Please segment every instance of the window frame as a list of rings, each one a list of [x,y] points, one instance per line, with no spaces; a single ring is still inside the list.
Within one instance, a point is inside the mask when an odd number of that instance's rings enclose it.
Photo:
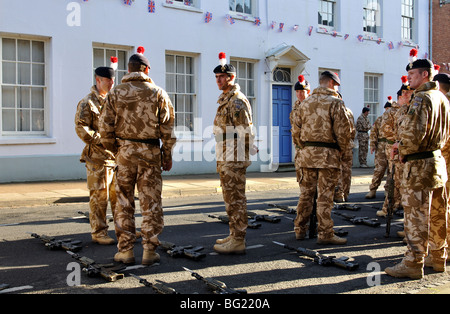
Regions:
[[[365,2],[363,5],[363,30],[366,34],[373,35],[371,34],[380,35],[381,27],[382,8],[381,5],[380,0],[365,0]],[[367,18],[368,16],[367,12],[368,13],[373,13],[368,15],[372,15],[374,15],[374,19],[368,20]],[[370,31],[366,29],[370,27],[374,27],[376,31]],[[375,10],[373,7],[373,3],[376,2],[376,6]],[[375,26],[369,26],[370,22],[375,24]],[[372,4],[369,7],[368,4]]]
[[[11,144],[26,143],[28,138],[33,138],[33,143],[40,143],[42,139],[47,138],[50,131],[49,111],[50,109],[49,96],[49,44],[50,38],[46,37],[20,34],[12,34],[0,33],[0,140],[0,144]],[[3,62],[13,63],[16,71],[15,83],[3,83]],[[15,127],[15,131],[3,131],[3,109],[10,110],[14,110]],[[3,60],[3,39],[9,39],[14,40],[15,53],[14,60]],[[21,84],[17,82],[19,71],[18,64],[30,64],[29,80],[29,84]],[[7,108],[3,106],[3,87],[12,87],[14,90],[14,107]],[[23,131],[17,130],[18,116],[20,110],[25,110],[29,112],[28,120],[29,124],[29,130]],[[18,51],[18,41],[25,41],[29,42],[30,52],[29,60],[19,60]],[[18,103],[19,99],[18,94],[21,88],[29,89],[28,93],[30,102],[28,108],[19,108]],[[33,84],[33,65],[38,65],[43,66],[43,84]],[[33,42],[38,42],[43,44],[43,61],[37,61],[33,60]],[[33,108],[33,88],[42,89],[42,107]],[[43,122],[42,130],[33,131],[33,112],[40,111],[43,118],[38,120]]]
[[[337,4],[338,4],[337,0],[318,0],[319,7],[318,8],[318,18],[317,22],[319,27],[324,28],[330,31],[331,30],[337,30],[338,28],[338,11]],[[322,17],[322,22],[319,21],[319,19],[323,14],[327,14],[327,18],[331,14],[333,25],[327,25],[323,24],[323,19]],[[322,6],[324,3],[331,4],[332,10],[330,14],[327,10],[326,12],[322,11]]]
[[[381,102],[381,94],[382,74],[370,73],[364,73],[364,107],[368,107],[371,109],[368,116],[371,124],[373,125],[380,114]],[[375,83],[371,86],[366,84],[366,79],[369,79],[369,83],[370,83],[370,79],[374,79],[375,77],[377,81],[377,88],[375,88]],[[365,97],[369,95],[370,92],[374,97],[376,94],[377,100],[373,98],[371,102],[369,98]]]
[[[252,22],[254,22],[256,17],[258,16],[259,8],[259,3],[257,0],[229,0],[228,3],[228,9],[229,15],[235,19]],[[250,9],[251,13],[240,12],[236,11],[236,2],[238,1],[243,1],[245,4],[245,1],[250,1],[250,5],[251,5]],[[232,1],[234,2],[234,10],[231,8],[232,4]]]
[[[415,40],[415,22],[416,8],[416,4],[415,0],[402,0],[401,3],[401,34],[402,40],[413,41]],[[406,7],[412,11],[410,15],[406,15],[406,10],[405,6]],[[410,25],[406,25],[406,21],[408,21]],[[408,36],[404,36],[406,32],[407,34],[408,32]]]
[[[128,73],[128,60],[131,55],[132,47],[125,46],[121,45],[116,45],[100,43],[93,43],[92,48],[92,55],[93,81],[93,85],[95,85],[95,69],[101,66],[110,67],[110,56],[106,55],[108,50],[116,52],[113,55],[119,58],[118,53],[119,51],[125,53],[124,62],[124,68],[121,69],[120,66],[115,72],[115,81],[114,85],[117,85],[121,83],[121,78]],[[103,50],[103,60],[102,64],[96,65],[95,54],[96,49]],[[119,60],[119,66],[120,64],[120,58]]]
[[[235,58],[230,58],[230,63],[236,67],[236,78],[235,82],[241,87],[241,90],[249,101],[251,106],[252,112],[252,120],[254,125],[256,125],[255,121],[257,108],[257,79],[256,74],[258,62],[256,60],[252,60],[240,58]],[[246,76],[244,77],[240,75],[241,69],[240,64],[244,64],[245,68]],[[248,67],[249,64],[253,65],[251,71],[252,73],[252,78],[247,77],[249,72]],[[253,95],[249,95],[248,90],[250,89],[248,84],[252,82],[253,86],[252,85],[253,91]],[[245,86],[241,84],[245,81]]]

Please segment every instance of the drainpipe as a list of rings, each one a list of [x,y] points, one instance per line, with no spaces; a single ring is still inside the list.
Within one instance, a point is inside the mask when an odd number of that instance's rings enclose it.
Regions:
[[[433,60],[433,0],[429,0],[429,59],[432,60]]]

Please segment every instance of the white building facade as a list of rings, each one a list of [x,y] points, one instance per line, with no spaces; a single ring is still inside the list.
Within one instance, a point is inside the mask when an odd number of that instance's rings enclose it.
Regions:
[[[0,182],[11,182],[78,179],[85,178],[85,166],[78,161],[84,145],[74,131],[74,119],[78,101],[86,95],[93,84],[93,70],[99,66],[108,65],[110,56],[117,56],[119,60],[116,82],[126,73],[127,60],[139,45],[145,47],[145,54],[152,64],[149,76],[169,93],[176,110],[177,142],[174,153],[174,166],[170,174],[198,174],[215,172],[214,140],[212,128],[219,93],[212,70],[218,63],[218,54],[223,51],[238,70],[238,82],[252,104],[254,122],[260,154],[255,157],[249,171],[275,171],[280,164],[291,164],[295,158],[290,132],[289,115],[295,99],[294,85],[300,73],[316,88],[320,71],[331,70],[339,74],[342,82],[340,91],[347,106],[353,111],[356,121],[364,106],[370,106],[372,122],[381,114],[388,96],[395,96],[405,71],[410,49],[418,47],[420,58],[428,56],[429,38],[429,1],[423,0],[156,0],[16,0],[12,1],[0,0]],[[373,164],[373,155],[368,158]]]

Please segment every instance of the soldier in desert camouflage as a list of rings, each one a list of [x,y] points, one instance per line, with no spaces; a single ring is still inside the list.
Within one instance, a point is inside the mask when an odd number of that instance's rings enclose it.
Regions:
[[[367,168],[367,157],[369,145],[369,136],[368,132],[370,131],[371,127],[370,120],[369,122],[368,115],[370,111],[370,108],[364,107],[362,110],[362,113],[358,118],[356,122],[357,137],[359,145],[358,154],[359,163],[361,168]]]
[[[136,236],[134,213],[135,209],[134,194],[137,185],[142,216],[141,233],[143,250],[142,265],[150,265],[159,261],[160,257],[155,251],[159,244],[158,235],[162,232],[164,225],[161,195],[162,189],[162,170],[169,171],[172,167],[172,150],[176,140],[173,134],[174,120],[174,109],[167,93],[161,88],[156,86],[148,74],[150,63],[144,55],[144,47],[139,47],[138,52],[130,57],[128,65],[129,73],[123,77],[122,83],[111,90],[107,97],[105,109],[102,113],[100,123],[100,130],[103,145],[116,154],[116,191],[118,199],[115,218],[115,225],[118,242],[118,253],[114,256],[114,260],[128,264],[135,262],[133,249]]]
[[[240,90],[239,85],[235,83],[236,75],[236,70],[234,66],[226,63],[226,55],[222,51],[219,55],[220,64],[214,70],[217,86],[223,92],[218,99],[219,105],[214,122],[213,131],[216,141],[217,172],[219,173],[223,196],[227,214],[229,218],[229,236],[223,239],[218,239],[213,248],[216,252],[223,254],[244,254],[246,247],[245,241],[246,231],[248,225],[247,202],[245,193],[246,185],[246,169],[251,163],[249,154],[257,154],[257,149],[254,145],[254,136],[251,106],[245,95]]]
[[[114,183],[114,178],[115,160],[112,152],[104,148],[101,143],[101,137],[99,131],[99,118],[104,106],[107,93],[110,91],[114,84],[115,69],[117,64],[117,58],[111,57],[111,67],[100,67],[95,70],[95,76],[96,84],[91,87],[91,92],[78,103],[75,119],[75,131],[79,137],[86,145],[81,155],[80,161],[85,163],[87,172],[87,185],[90,192],[89,203],[89,219],[91,227],[91,233],[92,241],[104,245],[114,244],[115,240],[107,235],[108,225],[106,219],[106,215],[109,197],[111,205],[111,210],[114,217],[115,212],[116,198]]]
[[[407,250],[401,262],[394,266],[385,269],[386,273],[394,277],[408,277],[414,279],[419,279],[423,277],[424,260],[427,254],[431,255],[434,270],[442,272],[446,271],[447,201],[447,196],[444,188],[447,180],[447,169],[441,150],[449,137],[450,128],[449,103],[443,94],[439,92],[437,83],[432,81],[433,63],[426,59],[417,59],[417,49],[412,49],[411,54],[411,60],[407,67],[409,84],[415,90],[407,112],[399,127],[399,134],[400,142],[393,145],[393,151],[398,151],[401,161],[405,163],[403,178],[402,202],[404,209],[405,218],[404,222],[407,245]]]
[[[294,222],[294,228],[296,239],[301,240],[305,238],[308,227],[309,217],[312,211],[314,194],[317,193],[318,244],[345,244],[346,240],[335,235],[333,228],[334,224],[331,215],[335,187],[339,176],[341,164],[341,153],[347,150],[351,141],[351,123],[343,102],[336,90],[340,83],[339,77],[334,73],[325,70],[320,77],[320,87],[316,88],[311,95],[301,105],[294,115],[292,124],[293,134],[299,134],[293,140],[300,148],[300,152],[296,161],[300,173],[299,178],[300,194],[297,217]]]

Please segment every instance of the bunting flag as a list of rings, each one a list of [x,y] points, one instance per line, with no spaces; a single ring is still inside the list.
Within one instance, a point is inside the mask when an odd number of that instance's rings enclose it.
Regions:
[[[377,43],[379,46],[381,44],[382,40],[381,38],[378,38]]]
[[[173,0],[166,0],[166,3],[169,4],[173,4]]]
[[[230,16],[232,15],[227,14],[226,16],[226,20],[231,24],[229,25],[233,25],[235,22],[235,20]]]
[[[333,37],[337,37],[338,33],[337,31],[333,31],[332,34]]]
[[[261,25],[261,19],[259,17],[255,17],[254,25],[259,26]]]
[[[299,27],[299,25],[294,25],[293,28],[294,31],[298,31]]]
[[[313,30],[313,26],[309,26],[308,31],[308,35],[311,36]]]
[[[191,6],[192,2],[191,0],[184,0],[184,4],[188,6]]]
[[[205,23],[209,23],[212,19],[212,14],[211,12],[207,12],[205,16]]]
[[[155,13],[156,9],[155,5],[155,1],[149,0],[148,3],[148,12],[151,13]]]
[[[133,0],[124,0],[124,4],[129,5],[130,5],[135,1]]]
[[[275,20],[274,22],[273,20],[270,26],[271,29],[274,29],[276,24]]]
[[[279,31],[282,32],[283,32],[284,24],[285,23],[280,23],[279,26]]]
[[[389,50],[390,50],[394,49],[394,45],[392,41],[391,40],[388,44],[388,46]]]
[[[349,34],[345,34],[344,39],[345,40],[347,40],[348,39],[350,35]]]
[[[359,42],[363,42],[364,40],[364,39],[363,35],[358,35],[357,38]]]

